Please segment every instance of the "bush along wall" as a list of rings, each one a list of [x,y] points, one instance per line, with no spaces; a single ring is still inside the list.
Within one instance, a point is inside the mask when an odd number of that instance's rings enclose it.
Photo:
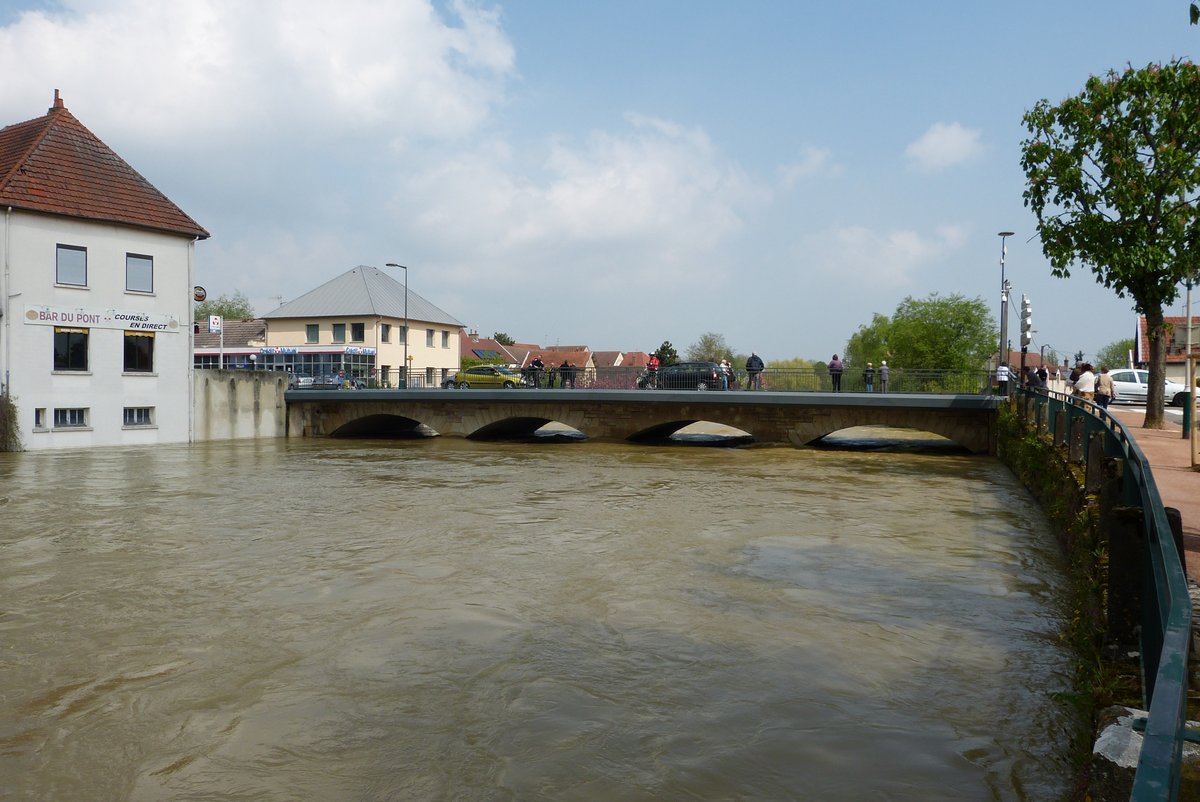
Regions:
[[[6,393],[0,393],[0,452],[17,451],[21,450],[16,406],[11,396]]]
[[[1074,654],[1073,690],[1059,697],[1073,706],[1079,718],[1079,727],[1070,737],[1078,777],[1075,798],[1083,799],[1088,792],[1092,745],[1104,711],[1113,705],[1142,706],[1139,662],[1130,648],[1113,640],[1108,619],[1109,599],[1109,547],[1103,532],[1101,493],[1089,493],[1085,465],[1071,462],[1067,446],[1055,443],[1051,436],[1025,423],[1012,405],[1000,409],[998,432],[998,456],[1035,497],[1057,532],[1068,564],[1067,614],[1061,636]]]

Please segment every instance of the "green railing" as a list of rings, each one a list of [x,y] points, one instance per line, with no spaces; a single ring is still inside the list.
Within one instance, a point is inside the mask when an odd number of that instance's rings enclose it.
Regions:
[[[1144,702],[1148,713],[1131,798],[1135,802],[1177,799],[1179,794],[1185,726],[1187,715],[1187,669],[1191,614],[1191,605],[1183,562],[1147,459],[1125,426],[1092,402],[1048,391],[1015,390],[1020,395],[1043,408],[1039,416],[1057,443],[1066,442],[1078,429],[1085,443],[1094,434],[1103,434],[1105,455],[1122,459],[1125,465],[1123,484],[1127,504],[1142,508],[1145,556],[1141,598],[1141,654]]]

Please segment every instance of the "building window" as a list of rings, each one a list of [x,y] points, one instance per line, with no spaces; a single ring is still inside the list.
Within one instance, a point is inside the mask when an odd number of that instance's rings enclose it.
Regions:
[[[87,286],[87,253],[86,248],[59,244],[57,248],[56,283],[68,285]]]
[[[130,254],[126,255],[126,290],[132,292],[139,292],[150,293],[154,290],[153,271],[153,258],[149,256]]]
[[[426,329],[426,346],[430,348],[434,347],[434,335],[435,333],[433,329]]]
[[[407,344],[408,340],[408,325],[400,326],[400,337],[399,344]]]
[[[87,417],[88,410],[85,408],[54,408],[54,428],[82,428],[88,426]]]
[[[381,334],[381,341],[386,343],[390,342],[391,325],[386,323],[382,323],[380,328]]]
[[[332,338],[334,343],[342,343],[346,342],[346,324],[342,323],[332,324]]]
[[[89,329],[84,328],[54,327],[54,371],[88,371],[88,351]]]
[[[153,373],[154,332],[126,331],[124,339],[124,372]]]
[[[427,367],[426,370],[425,383],[426,381],[426,387],[435,387],[435,367]]]
[[[306,336],[306,343],[311,344],[315,344],[319,342],[319,324],[306,324],[305,328]]]
[[[47,428],[46,421],[46,408],[35,408],[34,413],[34,430],[44,430]]]
[[[449,348],[449,331],[441,331],[441,344],[442,348]]]
[[[351,330],[351,342],[364,342],[365,338],[365,324],[360,322],[350,324]]]
[[[154,407],[125,407],[123,415],[123,425],[126,427],[146,427],[154,425],[153,416]]]

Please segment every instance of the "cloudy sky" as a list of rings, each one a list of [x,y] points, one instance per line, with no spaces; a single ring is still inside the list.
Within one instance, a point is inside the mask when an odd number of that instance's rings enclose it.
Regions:
[[[682,350],[705,332],[720,332],[736,350],[777,358],[827,358],[876,313],[891,314],[903,297],[958,294],[985,299],[999,318],[1000,230],[1011,230],[1006,270],[1016,295],[1009,326],[1015,341],[1020,293],[1032,298],[1037,346],[1091,353],[1134,332],[1132,305],[1097,284],[1087,268],[1055,280],[1034,236],[1035,220],[1022,203],[1021,117],[1036,101],[1077,95],[1090,74],[1194,55],[1200,40],[1183,0],[1011,0],[1005,3],[656,0],[399,0],[319,2],[308,0],[0,0],[0,126],[42,116],[59,89],[70,111],[213,235],[198,246],[198,280],[212,296],[243,291],[261,314],[356,265],[407,264],[411,288],[483,334],[502,330],[520,341],[586,345],[603,350],[650,350],[666,339]]]

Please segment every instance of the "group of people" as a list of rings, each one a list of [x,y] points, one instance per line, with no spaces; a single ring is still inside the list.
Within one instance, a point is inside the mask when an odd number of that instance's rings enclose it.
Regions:
[[[1068,375],[1066,382],[1069,392],[1081,398],[1094,401],[1097,405],[1104,408],[1117,399],[1117,390],[1107,367],[1101,367],[1098,374],[1091,363],[1083,362],[1076,365]],[[1045,364],[1038,367],[1028,366],[1023,377],[1025,386],[1036,389],[1047,388],[1051,378],[1056,378],[1060,376],[1056,366],[1052,371]],[[1008,381],[1011,372],[1007,365],[1001,365],[997,368],[996,375],[1000,394],[1007,394]]]
[[[1099,406],[1107,408],[1109,404],[1117,398],[1116,389],[1107,367],[1100,367],[1100,373],[1096,375],[1094,366],[1089,363],[1085,362],[1076,366],[1069,375],[1069,385],[1075,395],[1087,400],[1092,400]]]
[[[864,391],[868,393],[875,393],[875,382],[878,377],[879,389],[881,393],[887,393],[890,379],[890,368],[884,359],[877,370],[869,360],[863,370],[862,376]],[[832,357],[827,367],[831,381],[832,391],[836,393],[841,392],[841,384],[842,376],[845,370],[845,365],[836,352]]]
[[[544,373],[547,379],[546,388],[554,388],[557,382],[558,387],[574,389],[579,369],[575,364],[565,359],[558,367],[551,366],[547,374],[544,362],[540,355],[536,355],[522,372],[534,388],[541,388],[541,381]]]

